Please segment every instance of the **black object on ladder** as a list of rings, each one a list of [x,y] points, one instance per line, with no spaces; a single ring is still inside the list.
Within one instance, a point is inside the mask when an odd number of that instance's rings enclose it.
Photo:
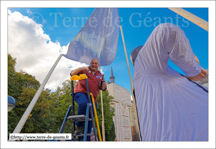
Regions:
[[[75,75],[70,78],[71,80],[71,89],[72,105],[70,105],[64,119],[61,127],[59,133],[62,133],[64,129],[67,119],[72,119],[73,121],[72,139],[72,141],[76,141],[76,137],[80,137],[82,136],[84,137],[83,141],[85,141],[87,140],[87,136],[91,136],[93,134],[87,134],[88,126],[88,121],[92,121],[93,132],[95,137],[95,140],[98,141],[96,135],[97,137],[95,126],[93,113],[92,104],[89,93],[88,79],[86,75],[84,74],[80,74],[80,76]],[[73,81],[76,80],[82,80],[85,79],[86,83],[87,90],[87,94],[89,103],[87,105],[86,111],[86,115],[75,115],[74,95],[74,90]],[[84,134],[75,135],[75,122],[82,122],[85,121]],[[91,120],[89,117],[89,111],[91,115]],[[72,109],[72,114],[70,117],[70,112]]]

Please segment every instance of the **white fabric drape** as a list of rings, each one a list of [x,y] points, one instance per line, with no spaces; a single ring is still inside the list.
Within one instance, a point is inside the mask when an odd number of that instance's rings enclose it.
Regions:
[[[99,60],[100,66],[105,66],[111,64],[114,60],[116,56],[118,41],[119,33],[119,29],[120,25],[118,9],[116,8],[96,8],[87,21],[85,25],[79,32],[75,38],[73,39],[69,45],[67,53],[65,56],[66,58],[77,61],[89,64],[91,60],[95,58]]]
[[[176,65],[182,69],[187,76],[195,76],[201,72],[201,66],[196,61],[188,40],[183,31],[175,25],[166,23],[168,24],[161,24],[155,28],[140,51],[135,61],[134,76],[133,82],[135,90],[136,102],[140,127],[141,136],[143,141],[203,141],[208,140],[208,93],[186,78],[182,76],[177,72],[167,65],[169,57]]]

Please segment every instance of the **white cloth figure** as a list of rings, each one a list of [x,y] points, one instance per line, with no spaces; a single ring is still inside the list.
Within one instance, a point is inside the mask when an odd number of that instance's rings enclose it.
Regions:
[[[138,114],[141,135],[142,141],[208,141],[208,93],[194,83],[190,81],[168,66],[168,58],[184,71],[185,75],[189,77],[195,76],[201,72],[201,67],[197,62],[191,48],[189,41],[182,30],[175,25],[168,23],[164,24],[161,24],[155,28],[138,54],[134,66],[134,77],[133,82],[135,90],[136,102]]]

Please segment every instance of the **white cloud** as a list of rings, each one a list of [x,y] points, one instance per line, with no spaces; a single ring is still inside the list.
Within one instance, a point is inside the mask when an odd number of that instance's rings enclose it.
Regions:
[[[8,51],[12,56],[13,58],[17,58],[15,67],[16,71],[20,71],[21,69],[26,72],[36,77],[36,79],[42,83],[47,74],[60,54],[60,52],[64,54],[67,52],[67,46],[60,46],[60,42],[52,42],[49,36],[46,34],[44,32],[41,24],[37,24],[34,20],[25,16],[18,12],[14,12],[12,13],[9,9],[8,14]],[[47,83],[46,88],[54,89],[58,86],[61,86],[64,81],[69,78],[69,74],[71,70],[77,68],[81,66],[85,66],[86,64],[81,63],[69,60],[64,57],[62,57],[60,61],[56,67],[52,75]]]

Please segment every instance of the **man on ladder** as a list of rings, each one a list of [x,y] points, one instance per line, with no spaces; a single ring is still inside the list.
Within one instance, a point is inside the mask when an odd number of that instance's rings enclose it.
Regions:
[[[94,59],[90,62],[90,66],[88,67],[81,67],[71,71],[70,75],[73,76],[73,75],[86,74],[88,78],[89,91],[93,94],[96,108],[97,108],[97,96],[99,93],[99,91],[100,89],[104,91],[108,88],[107,87],[104,79],[103,76],[98,69],[99,65],[99,61],[96,59]],[[79,80],[74,90],[74,98],[75,100],[78,104],[78,115],[85,115],[86,113],[87,102],[88,103],[89,103],[87,94],[87,90],[85,80]],[[77,134],[81,133],[84,123],[85,122],[76,122],[77,127],[75,133]],[[89,121],[88,124],[88,128],[87,133],[91,133],[92,125],[92,121]],[[88,136],[86,141],[90,141],[90,136]]]

